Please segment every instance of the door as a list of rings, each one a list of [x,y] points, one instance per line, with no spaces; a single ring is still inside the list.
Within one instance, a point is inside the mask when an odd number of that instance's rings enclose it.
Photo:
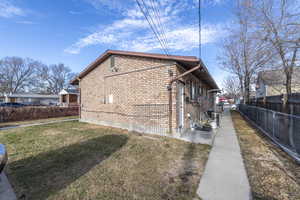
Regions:
[[[183,129],[184,127],[184,87],[185,89],[184,84],[179,82],[178,85],[178,98],[177,96],[178,102],[178,117],[179,123],[178,125],[180,129]]]

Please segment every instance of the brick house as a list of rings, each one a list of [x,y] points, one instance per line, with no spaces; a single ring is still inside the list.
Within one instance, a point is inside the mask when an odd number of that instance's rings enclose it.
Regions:
[[[212,91],[218,89],[217,85],[202,62],[197,57],[189,56],[177,56],[123,51],[107,50],[75,78],[71,83],[80,87],[80,117],[81,121],[122,128],[147,133],[167,134],[168,133],[177,134],[189,128],[192,122],[196,122],[205,117],[204,112],[214,107],[214,94]]]

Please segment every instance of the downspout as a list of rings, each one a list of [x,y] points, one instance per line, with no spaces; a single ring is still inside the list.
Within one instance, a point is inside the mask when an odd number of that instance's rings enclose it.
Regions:
[[[185,76],[201,68],[201,64],[200,64],[195,67],[181,74],[176,77],[171,79],[169,82],[167,87],[169,95],[169,132],[171,135],[172,131],[172,84],[176,81]]]
[[[78,78],[79,83],[78,81],[79,95],[79,119],[81,119],[81,93],[80,80],[82,79]]]

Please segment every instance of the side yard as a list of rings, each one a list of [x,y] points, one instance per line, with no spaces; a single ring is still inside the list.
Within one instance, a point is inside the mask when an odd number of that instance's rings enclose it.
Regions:
[[[257,130],[250,125],[238,112],[232,110],[232,118],[238,137],[251,187],[254,200],[300,200],[300,166],[294,161],[284,152],[270,142],[270,140]]]
[[[16,193],[18,198],[34,200],[57,199],[72,200],[70,199],[90,200],[136,199],[140,200],[177,199],[194,199],[199,181],[204,169],[210,148],[208,145],[192,144],[169,138],[132,133],[122,130],[73,121],[46,125],[0,131],[0,142],[6,144],[9,152],[9,162],[5,171]]]
[[[69,116],[65,117],[57,117],[44,119],[32,120],[19,121],[11,122],[1,122],[0,125],[0,129],[3,128],[11,127],[15,127],[21,125],[27,125],[31,124],[44,123],[58,121],[72,119],[78,119],[78,116]]]

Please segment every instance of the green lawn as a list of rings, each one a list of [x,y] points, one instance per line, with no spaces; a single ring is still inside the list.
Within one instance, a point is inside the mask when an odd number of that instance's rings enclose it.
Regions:
[[[151,138],[121,130],[73,121],[40,126],[14,129],[0,132],[0,143],[6,144],[9,152],[9,162],[5,171],[19,199],[40,200],[50,199],[63,200],[88,200],[136,199],[140,200],[177,199],[192,200],[195,196],[196,189],[201,177],[210,148],[208,145],[198,145],[158,136]]]

